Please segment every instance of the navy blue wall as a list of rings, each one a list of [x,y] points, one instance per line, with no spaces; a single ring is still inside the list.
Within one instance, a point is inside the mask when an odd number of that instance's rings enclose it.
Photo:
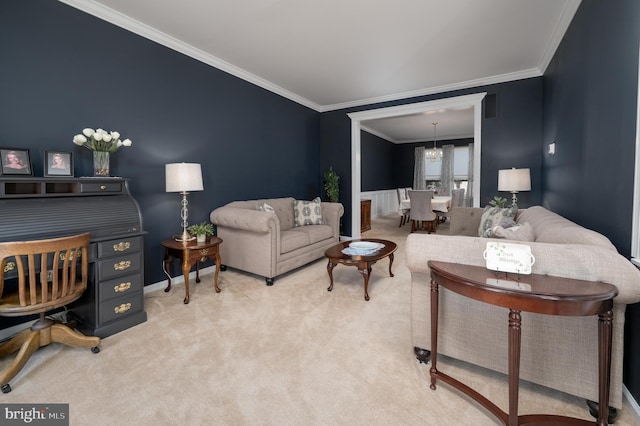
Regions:
[[[86,126],[115,130],[133,141],[133,147],[121,149],[111,157],[111,175],[128,177],[133,194],[141,206],[145,231],[145,280],[147,284],[165,279],[160,267],[163,254],[159,242],[180,230],[180,194],[164,192],[164,164],[174,162],[197,162],[202,164],[205,190],[189,195],[190,224],[206,220],[211,210],[229,201],[254,198],[287,196],[308,199],[320,194],[322,179],[319,160],[319,113],[101,20],[58,2],[47,0],[5,0],[0,3],[0,51],[3,57],[0,72],[0,145],[30,149],[35,175],[42,176],[43,150],[73,151],[76,177],[92,175],[92,152],[72,144],[72,138]]]
[[[583,2],[544,76],[544,120],[543,145],[556,142],[556,155],[544,157],[543,180],[543,204],[550,209],[609,237],[619,251],[626,256],[630,255],[632,231],[633,198],[638,70],[638,52],[640,36],[640,3],[636,0],[617,0],[612,2],[589,1]],[[640,400],[640,307],[636,304],[628,307],[626,321],[624,382],[636,400]],[[615,202],[610,206],[599,207],[593,203],[603,195]]]
[[[482,139],[480,205],[486,205],[497,193],[497,179],[498,169],[511,168],[531,168],[532,191],[520,193],[518,197],[519,205],[525,207],[541,203],[541,173],[542,151],[541,143],[542,133],[542,78],[540,77],[408,99],[322,113],[321,118],[321,138],[322,168],[328,168],[331,164],[342,178],[340,200],[345,206],[344,231],[348,236],[351,232],[351,159],[350,155],[351,143],[351,121],[347,115],[352,112],[383,108],[391,106],[434,100],[482,92],[496,93],[498,112],[496,117],[482,120]],[[408,160],[411,165],[411,179],[406,183],[406,175],[393,179],[397,186],[412,186],[413,177],[412,172],[413,152]],[[401,166],[405,167],[408,155],[405,151],[392,158],[402,162]],[[363,156],[362,160],[363,180],[365,167]],[[362,186],[361,191],[367,190]],[[395,168],[401,164],[394,164]]]
[[[361,185],[362,191],[370,191],[392,189],[397,188],[396,181],[396,158],[397,145],[384,139],[365,131],[361,131]]]

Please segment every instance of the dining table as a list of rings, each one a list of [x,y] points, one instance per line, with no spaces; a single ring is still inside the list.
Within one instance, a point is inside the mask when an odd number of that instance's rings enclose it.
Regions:
[[[450,209],[452,197],[450,196],[439,196],[435,195],[431,201],[431,207],[434,212],[438,212],[447,213]],[[400,200],[399,209],[402,215],[408,213],[411,207],[411,202],[409,198]]]

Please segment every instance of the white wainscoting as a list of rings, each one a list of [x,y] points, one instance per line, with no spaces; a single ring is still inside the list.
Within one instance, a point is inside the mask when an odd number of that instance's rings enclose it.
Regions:
[[[398,213],[398,206],[397,193],[396,189],[391,189],[389,190],[385,190],[361,192],[361,199],[371,199],[371,219],[388,215],[392,213]]]

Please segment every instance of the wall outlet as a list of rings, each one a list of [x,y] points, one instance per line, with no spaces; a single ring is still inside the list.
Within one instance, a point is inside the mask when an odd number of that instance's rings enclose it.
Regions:
[[[53,271],[49,270],[48,272],[47,270],[47,281],[50,282],[53,280]]]

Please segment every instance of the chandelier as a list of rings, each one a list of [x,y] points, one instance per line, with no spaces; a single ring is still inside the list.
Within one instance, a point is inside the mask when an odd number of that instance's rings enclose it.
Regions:
[[[436,127],[438,123],[437,122],[433,122],[434,130],[433,149],[427,150],[426,151],[426,158],[432,162],[438,162],[442,160],[442,151],[437,149],[436,144]]]

